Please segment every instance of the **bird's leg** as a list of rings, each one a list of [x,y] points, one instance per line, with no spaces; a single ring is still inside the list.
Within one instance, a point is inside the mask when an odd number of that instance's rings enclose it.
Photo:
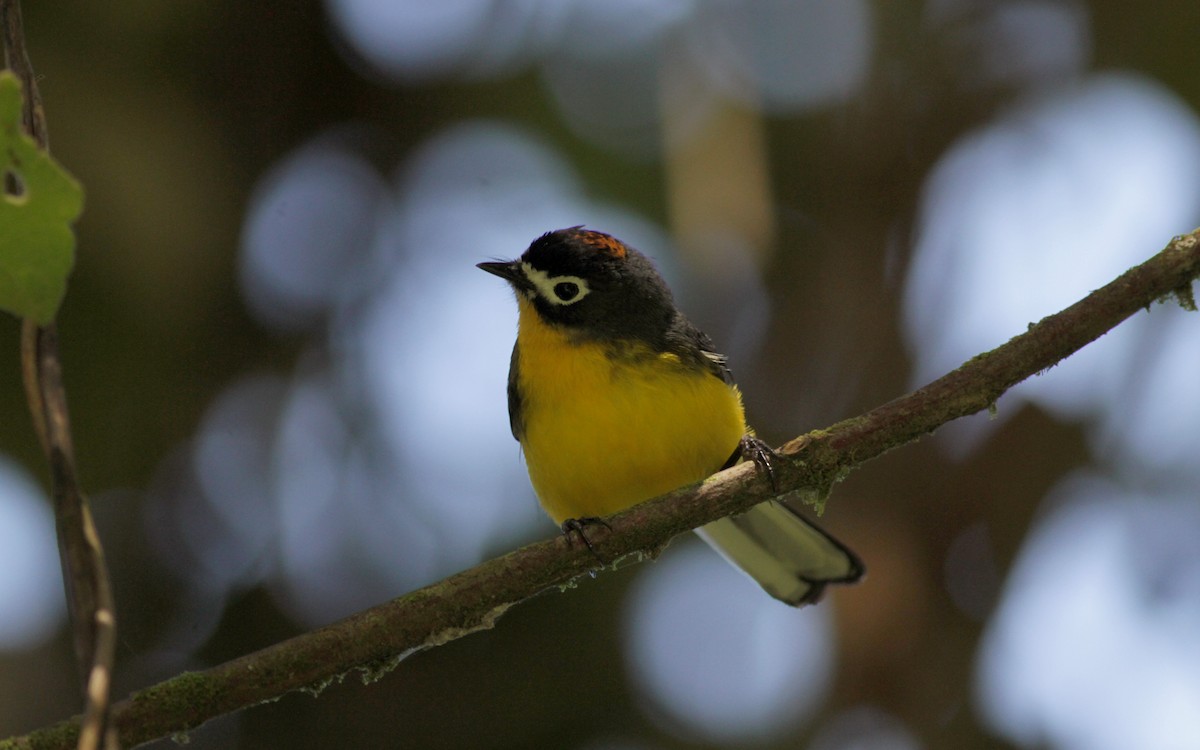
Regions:
[[[748,433],[741,438],[735,455],[739,454],[742,460],[753,461],[758,470],[764,472],[769,480],[773,491],[778,493],[778,485],[772,461],[779,456],[762,440]]]
[[[580,539],[601,565],[607,564],[599,555],[594,548],[585,531],[586,526],[602,525],[611,531],[611,526],[603,518],[592,516],[588,517],[573,518],[565,520],[560,527],[569,544],[574,544],[574,534]]]

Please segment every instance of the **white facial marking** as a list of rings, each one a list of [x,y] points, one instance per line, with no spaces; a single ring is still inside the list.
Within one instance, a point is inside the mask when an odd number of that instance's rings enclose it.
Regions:
[[[536,269],[528,263],[522,262],[522,268],[526,276],[536,289],[536,293],[551,303],[564,306],[573,304],[583,299],[590,291],[586,281],[579,277],[568,275],[550,277],[546,272]]]

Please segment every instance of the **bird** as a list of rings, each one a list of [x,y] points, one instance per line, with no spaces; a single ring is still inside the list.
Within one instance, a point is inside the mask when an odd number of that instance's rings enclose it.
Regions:
[[[773,452],[747,427],[742,398],[726,360],[710,339],[677,309],[670,289],[647,256],[614,236],[578,226],[548,232],[535,239],[517,260],[480,262],[477,267],[509,282],[518,304],[517,336],[510,359],[507,393],[510,430],[521,446],[530,480],[540,505],[566,535],[576,531],[590,547],[583,527],[641,502],[705,478],[749,458],[769,473]],[[846,584],[860,581],[866,568],[854,552],[791,506],[772,500],[697,528],[696,533],[776,599],[794,607],[817,602],[829,583]]]

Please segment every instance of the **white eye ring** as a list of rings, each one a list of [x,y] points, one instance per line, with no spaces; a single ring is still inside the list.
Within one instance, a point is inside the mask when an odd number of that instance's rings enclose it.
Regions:
[[[527,263],[522,263],[522,267],[526,276],[536,289],[536,293],[551,303],[562,306],[567,306],[577,303],[590,293],[590,289],[586,281],[579,277],[570,275],[555,276],[551,278],[546,272],[536,269]]]

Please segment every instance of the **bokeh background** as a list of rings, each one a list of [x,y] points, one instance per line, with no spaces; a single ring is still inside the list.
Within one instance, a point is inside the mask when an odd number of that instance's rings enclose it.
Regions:
[[[879,404],[999,344],[1200,224],[1200,5],[1193,0],[940,0],[916,1],[552,0],[105,2],[25,3],[28,40],[46,104],[53,152],[87,187],[77,266],[59,324],[80,463],[111,563],[119,605],[118,694],[234,657],[385,600],[555,531],[535,504],[505,418],[504,382],[516,316],[510,293],[473,263],[517,255],[542,231],[580,223],[616,234],[655,257],[685,310],[729,354],[757,431],[775,444]],[[947,748],[1168,749],[1200,746],[1200,316],[1159,305],[1002,399],[997,408],[868,464],[835,489],[824,522],[867,560],[869,579],[801,612],[777,605],[694,540],[676,542],[661,559],[540,596],[506,615],[494,629],[415,656],[369,687],[352,674],[317,698],[299,693],[191,731],[192,748],[810,748],[817,750]],[[75,714],[79,706],[44,476],[19,386],[17,322],[0,318],[0,487],[0,737]]]

